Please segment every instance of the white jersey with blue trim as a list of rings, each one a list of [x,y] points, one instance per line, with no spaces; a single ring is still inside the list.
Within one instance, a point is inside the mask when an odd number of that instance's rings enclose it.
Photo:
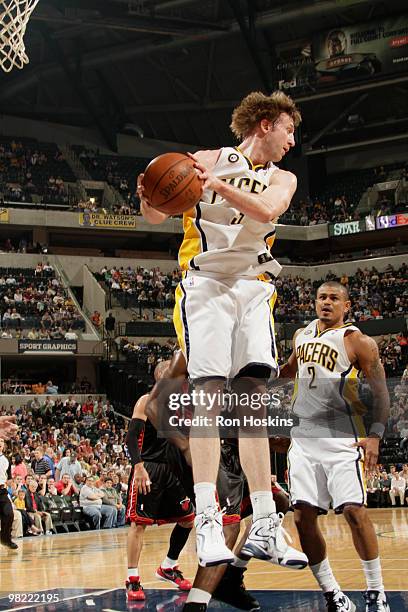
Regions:
[[[270,250],[275,239],[275,226],[274,222],[262,223],[254,220],[231,207],[225,199],[212,190],[205,190],[199,203],[195,208],[184,213],[183,222],[185,235],[179,253],[179,262],[182,269],[198,270],[236,276],[256,276],[265,272],[269,272],[276,277],[282,268],[271,255]],[[238,148],[226,147],[221,149],[219,157],[212,171],[215,176],[239,189],[253,193],[262,193],[269,185],[271,177],[278,168],[271,162],[264,165],[254,165]]]
[[[338,327],[320,331],[318,318],[298,333],[294,345],[298,368],[292,405],[293,412],[300,420],[300,428],[315,430],[316,437],[320,437],[319,427],[332,430],[331,437],[340,437],[344,434],[349,435],[363,435],[361,419],[361,414],[366,410],[359,398],[359,370],[350,362],[344,342],[346,332],[359,330],[351,323],[346,323]]]

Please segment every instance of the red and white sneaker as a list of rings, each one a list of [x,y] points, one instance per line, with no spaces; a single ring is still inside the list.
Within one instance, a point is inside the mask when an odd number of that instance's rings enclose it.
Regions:
[[[180,590],[185,591],[191,591],[192,585],[190,581],[184,578],[182,573],[176,565],[174,568],[167,568],[165,569],[160,566],[156,571],[156,577],[163,581],[171,583],[177,586]]]
[[[145,593],[140,583],[140,578],[135,576],[131,576],[126,582],[126,593],[127,601],[131,602],[136,601],[142,601],[146,599]]]

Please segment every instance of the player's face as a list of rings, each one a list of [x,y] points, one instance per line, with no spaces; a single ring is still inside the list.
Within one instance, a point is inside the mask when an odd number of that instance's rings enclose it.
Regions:
[[[267,148],[267,158],[271,161],[278,162],[287,154],[291,147],[295,146],[295,140],[294,135],[295,127],[293,121],[290,116],[285,113],[282,113],[275,123],[269,122],[265,122],[265,126],[266,131],[264,141]]]
[[[349,311],[350,305],[350,301],[346,299],[345,293],[340,289],[328,286],[324,286],[318,290],[318,291],[315,303],[317,315],[320,321],[331,326],[342,324],[344,320],[345,314]]]

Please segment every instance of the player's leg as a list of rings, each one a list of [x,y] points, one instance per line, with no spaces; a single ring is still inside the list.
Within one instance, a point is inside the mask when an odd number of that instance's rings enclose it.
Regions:
[[[241,280],[234,287],[239,308],[240,324],[237,341],[234,347],[233,362],[234,390],[238,395],[238,404],[240,423],[239,444],[241,464],[247,478],[250,491],[253,511],[252,527],[243,550],[248,557],[254,556],[277,564],[295,569],[303,569],[307,564],[306,556],[289,545],[285,538],[271,490],[270,481],[271,470],[269,444],[267,428],[262,422],[266,415],[266,409],[269,404],[266,384],[271,374],[278,372],[277,354],[272,313],[275,289],[272,285],[256,280]]]
[[[156,571],[156,576],[161,580],[171,583],[184,591],[188,591],[192,588],[190,581],[184,578],[178,563],[179,556],[187,541],[193,525],[194,517],[194,508],[183,485],[167,464],[159,464],[152,480],[156,482],[151,494],[155,495],[156,503],[154,518],[157,524],[176,523],[171,534],[169,548],[166,557]]]
[[[213,567],[198,567],[196,575],[194,579],[193,586],[190,592],[182,612],[189,612],[202,611],[206,610],[213,593],[226,571],[227,565],[224,564]],[[224,535],[226,544],[230,550],[232,550],[239,534],[239,522],[224,525]]]
[[[179,342],[185,356],[190,380],[195,392],[193,402],[195,420],[203,424],[193,426],[190,431],[190,449],[192,460],[197,515],[195,521],[197,540],[197,552],[200,565],[209,566],[233,561],[233,556],[225,544],[222,528],[222,518],[216,500],[216,490],[215,485],[218,472],[220,453],[220,445],[216,418],[221,408],[224,383],[231,370],[231,352],[233,332],[236,318],[236,307],[233,296],[227,283],[200,275],[188,273],[177,289],[174,322]]]
[[[190,581],[185,579],[179,568],[179,557],[187,541],[193,526],[193,520],[188,521],[181,521],[176,524],[172,531],[170,538],[168,551],[166,556],[156,571],[156,576],[162,580],[173,584],[183,591],[190,591],[192,586]]]
[[[366,602],[366,610],[386,612],[389,608],[384,590],[377,538],[372,522],[365,507],[366,501],[366,493],[363,484],[363,469],[362,456],[359,449],[353,448],[349,439],[339,439],[328,442],[322,440],[318,441],[327,446],[324,456],[325,469],[328,474],[328,488],[333,501],[333,507],[337,513],[343,512],[351,530],[354,544],[361,560],[366,579],[367,589],[365,594]]]
[[[146,525],[142,524],[138,524],[135,522],[131,522],[127,538],[127,556],[128,564],[126,586],[127,601],[141,601],[145,600],[145,594],[140,583],[139,561],[143,545],[144,532]]]
[[[133,467],[129,478],[127,504],[126,513],[126,518],[130,525],[127,542],[128,560],[128,565],[126,585],[126,595],[128,601],[143,601],[146,597],[140,580],[139,563],[143,542],[144,532],[145,526],[154,524],[154,517],[157,512],[157,505],[160,499],[158,493],[159,479],[157,474],[158,470],[158,464],[146,461],[144,465],[152,481],[151,492],[146,495],[139,493],[135,472]]]
[[[343,513],[346,520],[350,527],[355,548],[360,557],[362,564],[366,580],[367,588],[365,595],[367,608],[370,612],[379,611],[384,612],[389,610],[384,588],[377,536],[372,522],[366,508],[362,506],[345,505],[343,509]]]
[[[341,612],[351,612],[356,609],[354,603],[342,592],[340,587],[335,578],[327,556],[326,543],[318,524],[319,508],[300,503],[295,507],[295,522],[298,532],[302,548],[309,560],[311,570],[315,578],[324,594],[329,611],[330,610]]]
[[[193,588],[188,597],[186,610],[194,610],[194,604],[207,605],[212,595],[217,599],[242,610],[259,610],[259,604],[245,588],[242,580],[243,570],[223,565],[212,568],[203,568],[199,567],[194,581]],[[219,502],[225,513],[223,519],[225,540],[228,548],[233,549],[239,535],[240,527],[240,515],[245,479],[240,463],[239,458],[237,442],[224,440],[221,449],[221,456],[220,467],[217,480],[217,490],[219,498]]]

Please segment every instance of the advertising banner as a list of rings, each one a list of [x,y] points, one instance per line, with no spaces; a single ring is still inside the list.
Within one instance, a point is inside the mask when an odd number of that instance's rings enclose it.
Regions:
[[[334,237],[358,233],[366,231],[366,225],[364,220],[351,221],[339,223],[329,224],[329,235]]]
[[[22,339],[18,341],[18,353],[36,353],[40,352],[55,353],[69,352],[70,353],[77,353],[77,340],[56,340],[42,339],[38,340]]]
[[[376,217],[376,229],[387,229],[404,226],[404,225],[408,225],[408,213],[396,213],[398,214],[380,216]]]
[[[359,24],[336,28],[316,36],[313,42],[313,54],[319,85],[348,81],[358,80],[404,72],[408,70],[408,15],[394,17],[389,17],[364,24]]]
[[[136,222],[137,218],[136,215],[126,215],[108,214],[84,212],[79,214],[79,225],[86,227],[99,227],[106,228],[129,229],[134,229],[136,226]]]

